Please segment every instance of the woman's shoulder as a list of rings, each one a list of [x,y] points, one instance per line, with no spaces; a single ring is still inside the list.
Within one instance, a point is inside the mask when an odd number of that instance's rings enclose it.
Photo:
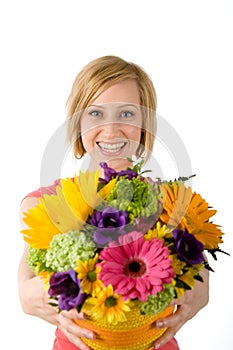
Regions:
[[[37,198],[37,199],[41,197],[45,194],[56,194],[56,189],[58,185],[59,187],[61,182],[60,179],[56,179],[52,185],[48,186],[42,186],[37,189],[33,191],[28,193],[22,200],[22,203],[25,199],[30,198]]]
[[[24,228],[25,226],[23,219],[25,215],[25,213],[39,204],[39,198],[40,198],[45,194],[56,194],[56,190],[57,186],[60,186],[60,179],[56,179],[53,184],[49,186],[42,186],[35,190],[29,193],[25,196],[23,198],[21,202],[20,209],[20,219],[22,227]]]

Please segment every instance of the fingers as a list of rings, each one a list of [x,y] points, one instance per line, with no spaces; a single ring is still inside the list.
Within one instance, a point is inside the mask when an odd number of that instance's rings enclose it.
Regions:
[[[173,299],[173,300],[170,305],[172,306],[181,305],[182,305],[186,303],[188,298],[187,292],[186,292],[178,299]]]
[[[184,317],[184,311],[182,310],[178,307],[176,312],[172,315],[168,317],[157,320],[156,324],[156,328],[163,328],[174,327],[179,324],[183,323]]]
[[[178,330],[176,332],[174,328],[171,329],[167,329],[163,335],[156,341],[154,345],[154,349],[158,349],[160,348],[168,342],[172,340],[172,337],[173,339],[175,335]]]
[[[186,315],[186,313],[183,306],[182,307],[178,306],[176,312],[171,316],[163,319],[159,319],[156,323],[156,327],[159,328],[167,328],[167,329],[163,335],[156,341],[154,345],[154,349],[158,349],[162,346],[164,345],[172,339],[187,320]]]
[[[66,329],[62,329],[62,331],[64,334],[69,340],[71,342],[75,345],[81,350],[90,350],[90,348],[78,337],[90,338],[88,339],[93,339],[88,332],[88,330],[85,330],[79,327],[73,323],[74,324],[74,328],[71,326]]]
[[[171,304],[173,306],[177,306],[176,310],[173,315],[166,318],[162,318],[156,321],[156,328],[167,328],[166,332],[165,332],[161,338],[156,341],[155,345],[155,349],[158,349],[173,338],[179,329],[189,320],[193,317],[208,303],[209,287],[208,278],[208,274],[204,279],[204,283],[197,282],[192,290],[186,290],[184,294],[178,299],[174,299]]]
[[[69,311],[64,310],[61,312],[61,316],[62,315],[67,318],[71,320],[78,319],[84,319],[84,315],[83,312],[79,313],[78,312],[76,309],[72,309]]]
[[[62,331],[63,333],[69,340],[71,342],[75,345],[81,350],[90,350],[90,349],[80,338],[94,339],[95,338],[95,334],[91,331],[87,329],[79,327],[74,321],[76,319],[84,319],[84,317],[83,313],[78,313],[77,310],[73,309],[69,311],[62,311],[59,316],[59,327]]]

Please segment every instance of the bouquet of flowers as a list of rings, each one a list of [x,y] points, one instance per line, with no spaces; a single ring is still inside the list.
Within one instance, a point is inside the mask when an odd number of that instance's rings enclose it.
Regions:
[[[35,273],[43,278],[46,290],[51,297],[51,304],[58,308],[58,311],[76,308],[86,314],[86,320],[76,320],[79,325],[93,330],[98,335],[96,340],[83,339],[92,349],[150,349],[155,341],[165,330],[150,326],[159,318],[171,314],[175,309],[170,306],[172,299],[181,297],[185,290],[193,288],[196,280],[202,281],[199,271],[205,267],[210,269],[204,253],[208,251],[215,257],[222,239],[222,233],[219,226],[208,220],[216,213],[201,196],[185,185],[186,177],[171,181],[153,180],[141,172],[142,162],[122,171],[118,172],[108,167],[106,163],[101,163],[105,177],[100,178],[99,171],[81,173],[73,178],[61,179],[54,194],[45,194],[41,197],[37,206],[25,213],[24,220],[28,228],[23,230],[24,239],[29,245],[27,263]]]

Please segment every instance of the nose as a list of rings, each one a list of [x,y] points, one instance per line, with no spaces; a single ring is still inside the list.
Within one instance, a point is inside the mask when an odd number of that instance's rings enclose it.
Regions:
[[[119,123],[113,122],[114,121],[109,121],[105,123],[104,123],[102,127],[102,136],[103,136],[107,139],[112,139],[117,137],[121,133],[119,132],[120,130]]]

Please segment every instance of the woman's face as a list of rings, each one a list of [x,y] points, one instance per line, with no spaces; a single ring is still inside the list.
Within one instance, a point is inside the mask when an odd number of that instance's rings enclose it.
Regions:
[[[81,118],[81,132],[83,145],[87,153],[89,153],[91,160],[91,167],[95,169],[99,167],[99,163],[105,161],[108,165],[116,170],[121,170],[130,165],[126,158],[135,155],[137,149],[141,138],[142,116],[140,105],[140,99],[138,87],[136,81],[132,80],[126,80],[114,85],[105,91],[97,98],[93,100],[84,112]]]

